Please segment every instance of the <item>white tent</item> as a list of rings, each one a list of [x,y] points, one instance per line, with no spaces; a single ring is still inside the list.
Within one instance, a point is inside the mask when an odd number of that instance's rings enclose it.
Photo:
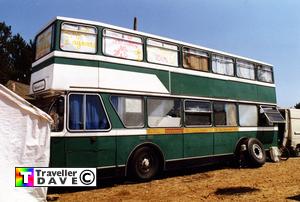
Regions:
[[[0,84],[0,201],[46,201],[47,187],[15,187],[15,167],[48,167],[49,163],[50,149],[50,125],[52,121],[51,117],[39,109],[35,107],[19,96]]]

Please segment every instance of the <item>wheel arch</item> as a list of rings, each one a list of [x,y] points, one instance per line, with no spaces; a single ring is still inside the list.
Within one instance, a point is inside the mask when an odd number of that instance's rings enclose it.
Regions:
[[[125,167],[125,176],[128,176],[130,171],[129,168],[129,166],[131,162],[133,156],[136,151],[140,148],[144,147],[148,147],[152,149],[158,154],[160,165],[160,171],[164,170],[165,168],[165,157],[160,147],[156,144],[152,142],[147,142],[149,141],[141,143],[134,147],[128,156]]]
[[[236,156],[240,155],[240,150],[239,150],[241,145],[245,143],[246,143],[246,141],[250,138],[248,137],[242,137],[238,139],[235,145],[235,149],[234,154]]]

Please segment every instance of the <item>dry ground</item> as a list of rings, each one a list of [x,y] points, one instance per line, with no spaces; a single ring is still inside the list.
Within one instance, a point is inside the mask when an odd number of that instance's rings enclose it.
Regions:
[[[291,158],[287,161],[278,163],[266,163],[263,167],[254,169],[246,168],[241,169],[218,166],[219,167],[211,166],[199,169],[196,171],[183,171],[173,174],[167,173],[163,178],[144,183],[130,183],[123,181],[103,185],[99,188],[86,191],[78,191],[67,193],[54,194],[58,197],[57,201],[111,201],[179,201],[270,201],[300,201],[300,158]]]

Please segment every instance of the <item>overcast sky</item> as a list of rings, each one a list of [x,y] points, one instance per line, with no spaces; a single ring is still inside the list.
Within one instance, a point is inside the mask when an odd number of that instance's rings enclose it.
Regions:
[[[47,23],[56,16],[61,16],[93,20],[128,28],[132,28],[134,16],[138,17],[138,29],[141,31],[191,43],[263,61],[274,65],[275,79],[277,90],[277,98],[279,107],[287,107],[294,106],[300,99],[300,0],[184,0],[180,1],[168,0],[70,0],[0,0],[0,20],[11,26],[14,34],[19,33],[27,40],[33,39],[36,33]]]

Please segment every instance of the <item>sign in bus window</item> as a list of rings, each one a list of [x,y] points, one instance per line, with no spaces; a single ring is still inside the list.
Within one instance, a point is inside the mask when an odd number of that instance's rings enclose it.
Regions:
[[[181,126],[180,101],[179,99],[148,99],[147,102],[148,121],[148,125],[151,127],[179,127]]]
[[[185,101],[184,109],[185,115],[185,125],[188,126],[207,126],[212,124],[212,115],[211,104],[210,102],[196,101]]]
[[[208,53],[199,50],[187,48],[184,48],[183,51],[183,67],[185,68],[197,70],[202,71],[208,71],[209,63],[209,57]]]
[[[148,62],[173,66],[178,66],[178,47],[174,45],[168,44],[161,42],[149,39],[147,41],[147,58]]]
[[[142,39],[138,37],[126,34],[123,33],[105,29],[103,32],[103,51],[105,55],[107,55],[117,57],[134,60],[141,61],[143,60],[143,48]]]
[[[233,76],[234,74],[234,68],[233,59],[224,56],[214,55],[212,57],[212,71],[215,73],[226,75]]]
[[[267,66],[258,66],[257,75],[257,79],[260,81],[272,83],[273,81],[273,75],[272,68]]]
[[[255,78],[255,66],[254,64],[249,62],[241,61],[238,60],[237,63],[237,76],[241,78],[244,78],[254,80]]]
[[[135,127],[139,128],[144,127],[144,103],[142,98],[140,97],[131,97],[115,96],[111,96],[111,102],[118,115],[125,127],[131,127],[129,128]]]
[[[77,52],[90,53],[96,53],[97,32],[97,28],[83,25],[73,24],[63,23],[61,29],[60,47],[62,50],[69,51]]]
[[[36,40],[36,53],[35,58],[36,60],[42,57],[47,54],[51,51],[52,37],[52,32],[53,26],[51,26],[39,35],[38,36]]]
[[[220,126],[236,126],[237,124],[237,118],[236,109],[236,105],[231,103],[215,102],[213,106],[214,118],[215,125]]]

